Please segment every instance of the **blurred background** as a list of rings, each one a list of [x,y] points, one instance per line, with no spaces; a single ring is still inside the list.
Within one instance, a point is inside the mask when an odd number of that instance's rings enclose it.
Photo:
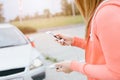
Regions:
[[[35,45],[39,52],[43,54],[45,56],[46,62],[49,65],[60,61],[67,60],[77,60],[84,61],[84,52],[82,49],[74,47],[68,46],[64,46],[64,47],[55,42],[53,37],[50,36],[44,33],[47,31],[53,31],[53,33],[57,33],[68,34],[71,36],[78,36],[84,38],[85,29],[84,24],[84,22],[80,14],[78,9],[73,0],[0,0],[0,23],[6,22],[4,23],[10,23],[14,25],[20,29],[24,34],[34,38]],[[86,77],[80,73],[74,72],[70,74],[60,73],[57,72],[53,69],[46,68],[46,79],[44,80],[86,80]]]
[[[11,1],[5,0],[0,0],[0,22],[9,22],[16,26],[25,33],[31,33],[35,32],[39,29],[54,27],[62,26],[67,25],[74,24],[83,23],[83,21],[77,8],[73,0],[9,0]]]

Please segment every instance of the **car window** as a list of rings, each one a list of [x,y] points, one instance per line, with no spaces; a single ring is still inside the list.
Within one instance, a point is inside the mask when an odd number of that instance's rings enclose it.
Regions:
[[[13,27],[9,28],[1,28],[0,31],[0,47],[5,47],[14,46],[26,44],[27,42],[23,35],[19,32],[20,31]]]

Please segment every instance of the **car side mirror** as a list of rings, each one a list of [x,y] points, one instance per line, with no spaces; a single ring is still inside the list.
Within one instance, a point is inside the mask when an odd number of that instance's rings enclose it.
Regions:
[[[32,37],[26,36],[32,47],[35,47],[34,39]]]

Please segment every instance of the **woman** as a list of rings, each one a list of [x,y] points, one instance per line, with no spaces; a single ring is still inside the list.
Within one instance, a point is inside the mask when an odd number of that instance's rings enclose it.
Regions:
[[[86,63],[81,63],[77,61],[67,61],[61,62],[56,64],[57,70],[59,72],[63,71],[61,72],[69,73],[73,71],[76,71],[85,74],[88,78],[88,80],[120,80],[120,40],[120,0],[106,0],[108,1],[102,0],[75,0],[76,3],[84,19],[87,26],[86,31],[86,38],[85,40],[77,37],[69,37],[64,35],[58,34],[56,36],[64,39],[64,42],[57,41],[61,44],[64,45],[70,45],[78,47],[85,49],[85,55]]]

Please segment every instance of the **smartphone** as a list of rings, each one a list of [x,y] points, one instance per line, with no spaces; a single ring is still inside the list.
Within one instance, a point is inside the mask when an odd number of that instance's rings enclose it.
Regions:
[[[61,66],[57,66],[59,67],[54,66],[57,64],[53,64],[49,66],[50,69],[54,69],[58,70],[59,69],[63,67]]]
[[[53,33],[51,31],[47,31],[46,33],[51,35],[55,38],[58,39],[56,40],[63,44],[67,44],[63,38],[57,36]],[[69,44],[68,46],[70,46]]]
[[[48,67],[51,69],[56,69],[56,68],[55,64],[53,64]]]
[[[49,34],[56,38],[58,40],[64,41],[65,40],[61,38],[56,36],[55,34],[50,31],[47,31],[46,34]]]

